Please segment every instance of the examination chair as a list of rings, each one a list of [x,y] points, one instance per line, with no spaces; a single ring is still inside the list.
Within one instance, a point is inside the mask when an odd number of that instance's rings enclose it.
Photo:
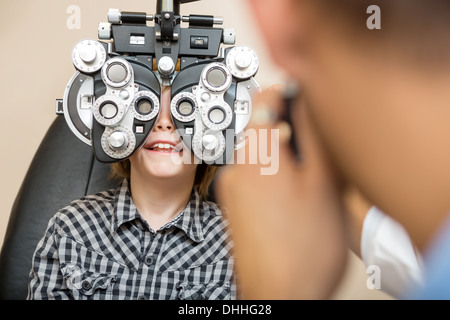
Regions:
[[[32,256],[38,242],[42,238],[50,217],[69,202],[82,196],[115,187],[119,182],[108,178],[109,172],[109,165],[98,162],[94,157],[91,147],[79,140],[69,129],[63,116],[57,116],[44,137],[32,161],[13,204],[0,256],[0,300],[25,300],[27,295],[28,277],[31,267]]]

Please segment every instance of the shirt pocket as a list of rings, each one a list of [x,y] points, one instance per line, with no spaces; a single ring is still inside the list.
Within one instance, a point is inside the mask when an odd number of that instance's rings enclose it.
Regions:
[[[178,299],[183,300],[231,300],[231,288],[229,282],[214,282],[206,284],[194,284],[186,282],[183,282],[177,285],[178,295]]]
[[[74,299],[80,300],[97,299],[103,299],[108,300],[112,298],[112,290],[113,284],[116,280],[116,275],[98,273],[82,269],[76,265],[70,264],[61,269],[64,278],[65,278],[67,287],[72,293]]]

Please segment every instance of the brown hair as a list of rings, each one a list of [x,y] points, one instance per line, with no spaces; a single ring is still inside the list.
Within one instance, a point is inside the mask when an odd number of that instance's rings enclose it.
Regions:
[[[197,167],[193,188],[195,188],[204,200],[208,200],[209,194],[209,188],[213,180],[221,167],[215,166],[211,166],[204,163],[200,163]],[[119,179],[130,178],[131,168],[131,163],[129,159],[125,160],[111,164],[111,169],[110,174],[111,178],[115,179]]]
[[[443,63],[447,63],[450,59],[450,45],[447,40],[450,36],[450,0],[435,0],[431,1],[415,0],[308,0],[324,19],[320,23],[332,30],[339,32],[336,37],[343,40],[348,38],[353,48],[362,47],[370,48],[375,54],[386,55],[394,55],[399,57],[398,62],[412,64],[414,68],[426,68],[441,71]],[[365,24],[370,15],[366,11],[370,5],[377,5],[381,12],[381,30],[369,30]],[[383,47],[378,44],[385,44]]]

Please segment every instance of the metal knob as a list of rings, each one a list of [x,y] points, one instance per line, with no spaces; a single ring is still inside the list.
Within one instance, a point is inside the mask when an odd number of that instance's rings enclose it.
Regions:
[[[127,145],[128,144],[128,140],[126,134],[120,131],[116,131],[111,134],[108,139],[108,143],[111,149],[116,150],[124,149]]]
[[[205,150],[212,151],[216,149],[219,143],[218,139],[213,135],[207,134],[209,135],[205,135],[202,139],[202,144]]]
[[[235,63],[238,68],[242,70],[247,68],[251,65],[252,61],[252,56],[247,52],[243,51],[238,53],[237,52],[235,59]]]
[[[104,40],[110,40],[112,37],[112,32],[111,23],[99,23],[98,28],[98,38]]]
[[[89,64],[90,63],[94,62],[97,56],[97,53],[95,48],[91,45],[85,45],[81,46],[79,51],[79,55],[82,61]]]
[[[162,75],[167,76],[172,74],[175,70],[175,65],[173,61],[170,57],[166,56],[162,56],[164,57],[161,57],[158,63],[158,70],[161,74]]]

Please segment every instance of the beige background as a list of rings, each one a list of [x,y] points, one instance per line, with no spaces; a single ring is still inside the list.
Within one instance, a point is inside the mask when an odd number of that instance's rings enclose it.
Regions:
[[[129,11],[142,11],[154,14],[156,0],[110,1],[74,0],[42,0],[38,1],[14,0],[0,3],[0,62],[1,66],[0,89],[1,104],[0,109],[2,149],[0,161],[2,183],[0,187],[0,246],[2,245],[12,205],[32,158],[49,126],[55,118],[55,99],[63,97],[65,86],[75,71],[71,62],[71,51],[75,43],[84,38],[97,38],[97,22],[106,22],[108,8],[118,8]],[[283,75],[271,62],[244,1],[240,0],[204,0],[181,6],[181,14],[208,14],[224,17],[224,28],[235,28],[237,35],[237,44],[248,45],[256,50],[260,59],[260,68],[256,78],[263,88],[283,81]],[[380,290],[368,290],[366,284],[367,276],[364,265],[356,256],[350,254],[348,271],[335,297],[337,299],[391,299]],[[72,13],[67,10],[74,5],[80,9],[80,28],[71,29],[66,25]]]

